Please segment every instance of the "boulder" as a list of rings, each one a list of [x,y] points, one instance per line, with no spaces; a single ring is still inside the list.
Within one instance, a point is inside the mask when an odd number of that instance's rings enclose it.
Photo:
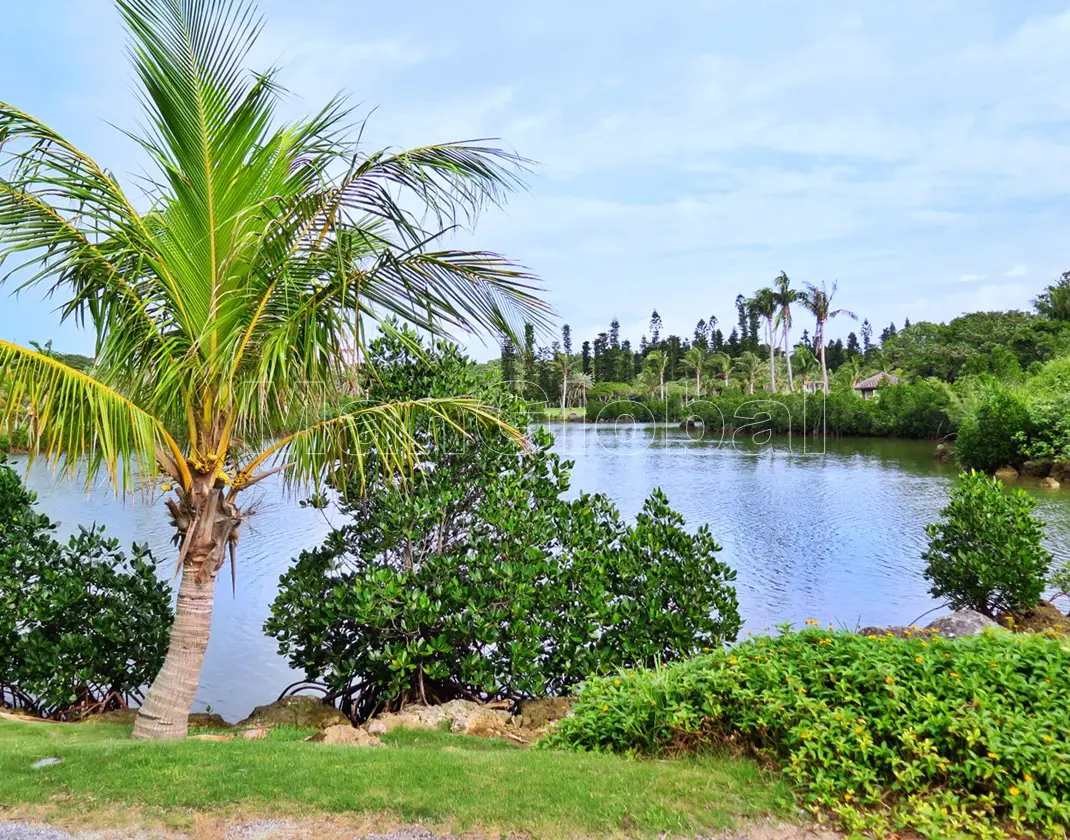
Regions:
[[[249,716],[236,725],[243,729],[264,729],[284,725],[323,730],[334,725],[350,726],[350,721],[343,713],[314,697],[304,696],[288,696],[271,704],[255,707]]]
[[[1053,463],[1050,473],[1050,477],[1062,483],[1070,481],[1070,461],[1064,460]]]
[[[951,446],[947,442],[942,442],[937,445],[934,453],[934,457],[938,462],[942,463],[946,462],[950,459],[952,452]]]
[[[254,729],[247,729],[240,732],[240,737],[245,740],[257,740],[266,739],[268,734],[267,730],[263,728],[258,728]]]
[[[1049,476],[1042,479],[1040,483],[1041,486],[1047,489],[1059,489],[1061,485],[1059,481]]]
[[[1063,637],[1070,637],[1070,618],[1051,603],[1046,601],[1041,601],[1033,608],[1015,615],[1009,620],[1004,619],[1007,625],[1020,632],[1044,632]]]
[[[932,632],[938,632],[941,636],[951,639],[979,634],[988,628],[999,626],[995,621],[975,611],[968,609],[962,609],[951,614],[937,619],[928,625],[926,629]]]
[[[1053,466],[1053,459],[1049,458],[1043,458],[1035,460],[1030,460],[1023,463],[1021,467],[1021,474],[1027,476],[1035,478],[1045,478],[1051,473]]]
[[[320,732],[305,739],[308,741],[322,743],[330,745],[344,745],[362,747],[380,747],[384,746],[380,740],[363,729],[353,727],[348,721],[345,725],[340,724],[328,726]]]
[[[1006,465],[1001,467],[994,472],[994,476],[1000,480],[1009,481],[1017,479],[1019,475],[1018,471],[1012,466]]]
[[[134,708],[120,709],[87,716],[83,721],[89,723],[99,723],[133,725],[138,713],[138,709]],[[192,728],[228,729],[232,726],[220,715],[215,713],[190,713],[187,725]]]
[[[445,703],[427,706],[419,705],[407,705],[398,712],[383,714],[370,724],[379,723],[385,732],[390,732],[396,729],[445,729],[457,733],[477,734],[474,730],[485,731],[496,726],[506,727],[510,724],[511,716],[508,711],[490,708],[482,704],[466,700],[452,700]]]
[[[571,698],[564,697],[560,698],[542,698],[522,701],[519,706],[519,711],[516,717],[516,725],[526,729],[541,730],[570,714],[572,705]]]

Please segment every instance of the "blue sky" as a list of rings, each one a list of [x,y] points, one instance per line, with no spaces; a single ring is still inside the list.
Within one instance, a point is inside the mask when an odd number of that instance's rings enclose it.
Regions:
[[[591,337],[617,316],[624,335],[637,340],[656,306],[668,330],[689,336],[698,318],[716,314],[730,328],[736,293],[752,291],[785,269],[796,282],[839,280],[839,302],[882,327],[890,320],[946,319],[973,309],[1024,307],[1043,285],[1070,265],[1066,248],[1070,197],[1070,3],[1041,0],[906,0],[900,2],[733,0],[501,3],[481,0],[395,5],[339,0],[261,0],[268,24],[252,64],[260,68],[280,63],[292,113],[313,110],[340,89],[373,114],[366,135],[371,145],[404,145],[492,136],[538,163],[527,192],[482,219],[472,241],[511,256],[541,276],[549,301],[578,338]],[[130,127],[138,116],[117,17],[109,0],[38,0],[3,4],[0,97],[44,119],[125,179],[143,167],[137,152],[111,124]],[[72,326],[58,327],[52,304],[34,293],[15,298],[0,296],[0,336],[21,342],[53,338],[57,349],[87,351],[91,343]]]

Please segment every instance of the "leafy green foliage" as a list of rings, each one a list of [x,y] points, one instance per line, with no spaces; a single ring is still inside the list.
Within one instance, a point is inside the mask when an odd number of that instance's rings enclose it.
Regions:
[[[1043,636],[1016,636],[1002,630],[952,642],[923,630],[905,638],[861,636],[812,628],[774,638],[758,637],[732,649],[654,670],[630,671],[586,682],[573,711],[542,743],[543,748],[663,754],[721,746],[749,750],[782,766],[808,808],[836,813],[847,829],[884,837],[908,829],[931,839],[959,836],[1003,837],[1008,832],[1035,832],[1044,837],[1064,836],[1070,825],[1070,732],[1065,699],[1070,689],[1070,650]]]
[[[1035,606],[1043,593],[1052,557],[1042,546],[1042,525],[1032,514],[1036,502],[1020,489],[1005,490],[1000,481],[976,472],[966,473],[952,491],[949,503],[941,512],[942,520],[927,527],[929,546],[923,556],[926,562],[925,576],[932,582],[931,592],[935,597],[944,598],[955,608],[968,607],[991,617]]]
[[[566,501],[570,464],[550,452],[551,437],[535,432],[526,453],[507,440],[486,437],[475,444],[446,428],[416,432],[431,439],[421,470],[407,487],[383,481],[368,486],[365,497],[341,501],[350,522],[331,533],[322,547],[304,554],[283,578],[265,630],[278,639],[280,652],[312,680],[321,680],[343,697],[342,706],[356,718],[410,699],[447,699],[454,696],[513,697],[564,693],[587,676],[620,667],[678,659],[735,638],[740,625],[732,571],[715,557],[720,549],[705,527],[690,535],[660,490],[651,494],[634,524],[627,524],[607,497],[587,494]],[[508,418],[522,419],[523,406],[499,383],[481,381],[473,365],[452,346],[438,344],[428,356],[414,350],[414,335],[384,337],[372,345],[372,358],[380,377],[370,386],[373,397],[411,393],[478,393],[483,401],[499,405]]]
[[[1021,439],[1029,435],[1031,424],[1029,411],[1025,404],[1013,394],[997,385],[993,385],[971,412],[967,413],[959,428],[954,450],[957,459],[963,467],[991,472],[1004,465],[1021,463],[1022,457]]]
[[[163,661],[171,619],[169,587],[156,578],[153,557],[145,546],[134,545],[129,559],[119,548],[117,540],[105,538],[103,527],[82,528],[65,546],[54,539],[51,520],[34,510],[34,499],[11,468],[0,461],[0,699],[46,716],[68,717],[122,705],[153,677]]]

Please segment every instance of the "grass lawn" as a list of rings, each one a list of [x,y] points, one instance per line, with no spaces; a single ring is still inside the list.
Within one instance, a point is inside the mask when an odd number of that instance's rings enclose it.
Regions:
[[[619,757],[528,751],[500,742],[438,732],[397,732],[384,738],[388,748],[374,749],[304,743],[305,730],[275,730],[266,741],[144,743],[129,739],[129,727],[98,724],[67,725],[0,723],[0,819],[26,815],[77,823],[98,815],[133,811],[153,821],[178,827],[206,812],[300,816],[347,814],[407,823],[418,822],[460,830],[519,831],[540,837],[708,832],[732,827],[741,818],[787,814],[787,785],[764,774],[752,762],[716,757],[670,761],[628,760]],[[62,763],[35,770],[30,765],[44,757],[62,758]]]
[[[566,410],[565,414],[563,414],[560,406],[548,406],[542,410],[549,419],[555,419],[560,420],[564,418],[574,418],[581,419],[586,416],[586,408],[581,408],[571,407]]]

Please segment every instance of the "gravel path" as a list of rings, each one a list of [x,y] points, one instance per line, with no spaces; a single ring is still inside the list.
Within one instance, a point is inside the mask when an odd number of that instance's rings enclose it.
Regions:
[[[216,826],[207,832],[198,831],[191,835],[164,830],[142,829],[99,830],[70,832],[47,826],[22,822],[0,821],[0,840],[196,840],[203,838],[226,840],[330,840],[443,840],[462,840],[454,835],[440,835],[420,826],[395,828],[383,833],[371,833],[356,831],[351,827],[314,821],[279,820],[255,821]],[[842,836],[833,832],[779,823],[762,822],[706,840],[842,840]],[[481,840],[473,835],[465,835],[464,840]]]

